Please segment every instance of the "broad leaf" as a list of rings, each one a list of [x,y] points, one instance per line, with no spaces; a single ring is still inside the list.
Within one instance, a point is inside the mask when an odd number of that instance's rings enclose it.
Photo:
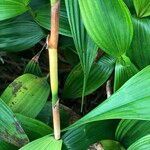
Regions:
[[[104,83],[105,83],[111,74],[114,68],[115,59],[114,58],[107,55],[106,55],[101,58],[100,58],[98,62],[93,64],[89,74],[89,77],[87,81],[87,85],[85,91],[85,95],[91,94],[93,92],[98,88]],[[81,97],[82,95],[83,77],[84,79],[83,71],[81,65],[77,65],[71,72],[68,77],[65,83],[65,85],[63,93],[63,97],[68,98],[74,98]]]
[[[132,20],[133,20],[134,30],[134,34],[132,43],[130,49],[128,50],[128,54],[133,62],[141,69],[142,69],[148,65],[150,64],[150,44],[149,40],[150,34],[150,19],[147,18],[139,19],[135,17],[133,17]]]
[[[25,50],[29,48],[34,46],[37,43],[43,38],[45,37],[45,34],[44,34],[42,29],[34,22],[30,21],[14,21],[10,22],[2,23],[0,25],[0,51],[15,52]]]
[[[138,17],[143,17],[150,16],[150,1],[148,0],[133,0],[136,12]]]
[[[53,132],[52,128],[51,128],[47,125],[42,122],[35,119],[30,118],[22,115],[20,114],[16,114],[16,117],[20,123],[25,132],[28,136],[30,140],[31,141],[49,134]]]
[[[49,95],[50,89],[50,87],[46,80],[46,78],[40,78],[31,74],[25,74],[15,79],[5,90],[2,94],[1,97],[15,113],[20,113],[26,116],[31,117],[33,118],[37,116],[37,115],[41,110],[44,106],[46,102]]]
[[[116,140],[119,141],[127,148],[132,144],[142,137],[147,135],[150,134],[150,121],[145,121],[141,120],[143,121],[137,120],[121,120],[119,124],[116,131]]]
[[[106,139],[114,139],[114,135],[118,121],[116,120],[108,120],[106,121],[100,121],[87,124],[78,128],[72,129],[74,130],[69,130],[64,134],[62,138],[63,140],[63,150],[85,150],[92,144],[101,140]],[[108,131],[110,132],[105,132]]]
[[[9,108],[0,98],[0,139],[2,139],[7,142],[10,143],[11,143],[19,147],[20,147],[28,143],[29,141],[26,134],[24,132],[22,128],[14,116],[13,112],[12,112]]]
[[[61,150],[62,144],[62,140],[55,140],[52,136],[48,135],[49,136],[46,136],[42,138],[36,140],[28,144],[20,149],[18,150]]]
[[[114,1],[106,0],[93,0],[95,1],[87,0],[79,0],[79,3],[82,16],[84,23],[85,26],[89,34],[95,43],[106,52],[109,54],[117,57],[124,54],[129,47],[132,39],[133,31],[133,27],[129,12],[122,0],[112,0]]]
[[[145,136],[138,140],[130,146],[127,150],[148,150],[150,147],[150,134],[146,136]]]
[[[0,17],[0,21],[6,19],[14,17],[21,14],[25,12],[29,9],[28,6],[30,0],[0,0],[0,15],[1,13]]]
[[[35,10],[34,14],[35,12],[35,19],[37,23],[43,27],[49,30],[50,30],[50,4],[47,4],[45,5],[40,8],[36,10]],[[59,33],[63,35],[70,36],[71,36],[70,28],[67,16],[65,5],[64,3],[61,3],[60,8],[60,18]]]
[[[114,91],[118,90],[122,85],[134,75],[138,72],[138,70],[135,66],[130,60],[127,56],[123,56],[123,57],[117,59],[115,68],[115,72],[114,87]]]
[[[110,119],[119,119],[117,118],[124,119],[133,119],[146,120],[150,120],[150,114],[149,116],[150,111],[149,107],[150,99],[150,90],[149,86],[150,82],[150,66],[148,66],[134,76],[129,80],[116,92],[109,98],[93,110],[78,121],[70,127],[69,128],[80,126],[80,125],[95,121]],[[147,87],[146,89],[143,87]]]

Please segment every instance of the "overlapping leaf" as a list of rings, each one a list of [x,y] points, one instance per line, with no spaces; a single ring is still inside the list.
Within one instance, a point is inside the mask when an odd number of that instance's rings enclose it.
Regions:
[[[5,90],[2,94],[1,97],[15,113],[20,113],[26,116],[33,117],[33,118],[37,116],[37,115],[41,110],[45,104],[49,95],[50,89],[49,85],[46,80],[46,78],[40,78],[31,74],[24,74],[13,81]]]
[[[138,70],[135,66],[130,60],[128,57],[124,56],[122,57],[118,59],[117,59],[115,67],[115,72],[114,87],[114,91],[118,90],[125,82],[138,72]]]
[[[98,48],[93,42],[88,35],[83,24],[80,13],[79,5],[77,0],[71,0],[73,1],[67,0],[65,0],[67,12],[69,20],[71,31],[74,41],[77,52],[79,56],[80,61],[83,71],[84,77],[83,82],[82,99],[81,110],[83,107],[84,102],[84,98],[86,87],[87,81],[89,74],[91,68],[95,57],[96,57],[96,55]]]
[[[51,128],[47,125],[42,122],[35,119],[30,118],[20,114],[16,114],[16,117],[20,123],[25,132],[28,136],[30,140],[34,140],[38,138],[42,137],[49,134],[53,132],[52,128]]]
[[[122,0],[112,0],[114,1],[106,0],[105,1],[99,0],[93,0],[95,1],[87,0],[79,0],[79,3],[83,21],[86,28],[89,34],[95,43],[106,52],[109,54],[117,57],[125,53],[126,51],[129,47],[132,39],[133,31],[133,27],[129,12]]]
[[[132,144],[142,137],[147,135],[150,134],[150,121],[138,120],[121,120],[119,124],[116,131],[116,140],[119,141],[127,148]]]
[[[100,120],[113,119],[117,118],[126,119],[133,119],[150,120],[150,116],[149,115],[150,111],[149,107],[150,99],[150,90],[149,86],[150,82],[150,66],[148,66],[134,76],[129,80],[116,92],[108,99],[101,104],[70,127],[71,128],[75,127],[80,126],[83,124]],[[147,87],[146,89],[142,87]]]
[[[85,95],[91,94],[93,92],[105,82],[107,81],[107,80],[111,74],[114,68],[115,59],[114,58],[107,55],[106,55],[101,58],[100,58],[98,62],[93,64],[89,74],[89,77],[87,81],[87,87],[86,85]],[[74,98],[81,97],[82,95],[83,77],[84,79],[83,71],[81,65],[77,65],[71,72],[68,77],[65,83],[65,85],[63,93],[63,97],[68,98]]]
[[[0,51],[4,51],[15,52],[24,50],[29,48],[33,46],[37,43],[43,38],[45,37],[45,35],[43,31],[35,22],[29,21],[12,21],[14,22],[10,22],[2,23],[0,25]]]
[[[127,150],[148,150],[150,147],[150,134],[146,136],[145,136],[138,140],[130,146]]]
[[[61,150],[62,144],[62,140],[56,140],[51,136],[49,135],[44,137],[34,141],[28,144],[20,149],[18,150]]]
[[[0,3],[0,15],[1,13],[0,17],[0,21],[3,20],[14,17],[23,13],[27,11],[28,9],[28,5],[30,1],[31,0],[1,0]]]
[[[40,8],[36,10],[35,11],[35,19],[37,23],[43,27],[49,30],[50,30],[50,4],[45,4],[47,5],[44,5]],[[65,5],[64,3],[61,3],[60,8],[60,19],[59,30],[60,34],[66,35],[67,36],[71,36],[70,28],[67,16]]]
[[[141,69],[142,69],[148,65],[150,64],[150,44],[149,40],[150,34],[150,19],[146,18],[141,19],[134,17],[131,19],[133,20],[134,30],[134,34],[132,43],[130,49],[128,50],[128,54],[133,62]]]
[[[16,118],[15,118],[13,113],[9,108],[2,100],[1,98],[0,100],[0,138],[9,143],[11,143],[19,147],[20,147],[28,143],[29,141],[27,136],[24,132],[22,128],[18,122]]]
[[[133,0],[136,12],[138,17],[143,17],[150,16],[150,1],[148,0]]]
[[[67,131],[63,136],[62,138],[63,140],[63,150],[86,150],[90,145],[103,139],[114,139],[114,135],[116,127],[118,123],[118,121],[116,120],[109,120],[105,121],[100,121],[87,124],[78,128],[76,128],[72,130]],[[105,132],[108,131],[109,129],[109,132]]]

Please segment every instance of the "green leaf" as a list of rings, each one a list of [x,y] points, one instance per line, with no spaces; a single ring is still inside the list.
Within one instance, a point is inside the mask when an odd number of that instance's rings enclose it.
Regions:
[[[60,105],[60,116],[61,128],[64,128],[68,126],[72,123],[76,121],[78,118],[79,120],[79,115],[78,115],[69,108],[61,104]],[[53,126],[53,120],[52,109],[49,108],[52,108],[52,103],[49,101],[48,101],[43,108],[39,114],[38,113],[37,119],[40,120],[50,126]]]
[[[125,150],[125,149],[119,142],[111,140],[103,140],[100,142],[104,150]]]
[[[47,5],[44,5],[40,8],[36,10],[35,10],[34,14],[35,12],[35,20],[38,24],[47,29],[50,30],[50,4],[45,4]],[[63,3],[61,3],[60,8],[60,23],[59,27],[60,25],[59,32],[60,34],[65,35],[71,37],[71,34],[68,20],[66,11],[65,4]]]
[[[18,150],[18,148],[17,147],[13,145],[0,140],[0,150]]]
[[[142,69],[148,65],[150,64],[150,44],[149,40],[150,34],[150,19],[148,18],[143,18],[141,19],[134,17],[132,19],[134,27],[134,34],[132,43],[130,49],[127,51],[129,56],[131,59],[136,65],[137,66],[141,69]]]
[[[85,95],[88,95],[95,91],[98,88],[104,83],[105,83],[111,74],[114,68],[115,59],[113,57],[106,55],[101,58],[100,58],[98,62],[93,64],[89,74],[89,77],[87,81],[87,87],[86,85]],[[84,77],[81,65],[77,65],[71,72],[68,77],[65,83],[64,89],[63,92],[63,97],[66,98],[77,98],[82,96],[83,83],[83,79]]]
[[[148,150],[150,147],[150,134],[146,136],[145,136],[138,140],[130,146],[127,150]]]
[[[45,35],[43,31],[35,22],[29,21],[14,21],[10,22],[5,22],[0,24],[0,51],[15,52],[16,52],[20,51],[25,50],[32,47],[37,43],[43,38],[45,37]]]
[[[39,59],[41,52],[41,51],[35,55],[28,63],[25,68],[24,73],[24,74],[29,73],[35,75],[39,77],[42,77],[42,73],[39,63]]]
[[[150,134],[150,121],[146,121],[142,120],[143,121],[137,120],[121,120],[119,124],[116,131],[116,140],[119,141],[127,148],[132,144],[142,137],[147,135]]]
[[[37,115],[41,110],[44,106],[46,102],[49,95],[50,89],[50,87],[46,80],[46,78],[40,78],[31,74],[24,74],[13,81],[6,89],[2,94],[1,97],[12,110],[16,113],[20,113],[26,116],[33,118],[37,116]]]
[[[16,118],[15,118],[13,113],[9,108],[2,100],[1,98],[0,101],[0,139],[1,139],[7,142],[15,145],[19,147],[20,147],[28,143],[29,141],[27,136],[24,132],[22,128],[18,122]]]
[[[16,117],[20,123],[25,132],[28,136],[30,140],[31,141],[49,134],[53,132],[52,128],[51,128],[47,125],[42,122],[35,119],[30,118],[20,114],[16,114]]]
[[[150,16],[150,1],[148,0],[133,0],[133,1],[137,15],[137,16],[141,18],[144,17]]]
[[[62,144],[62,140],[56,140],[52,137],[49,135],[47,136],[46,136],[42,138],[36,140],[28,144],[20,149],[18,150],[61,150]]]
[[[87,0],[79,0],[79,3],[82,16],[84,24],[89,34],[95,43],[107,53],[113,56],[117,57],[123,55],[129,47],[132,39],[133,31],[133,27],[129,11],[126,6],[123,2],[122,0],[112,0],[114,1],[106,0],[93,0],[95,1]]]
[[[23,13],[27,11],[28,9],[28,5],[30,0],[1,0],[0,3],[0,15],[1,13],[0,17],[0,21],[3,20],[14,17]]]
[[[79,56],[80,61],[84,74],[83,84],[82,97],[81,112],[83,107],[84,102],[85,90],[86,90],[87,80],[89,76],[89,73],[91,69],[93,63],[97,53],[98,48],[97,45],[95,45],[88,35],[83,24],[80,13],[79,5],[77,0],[71,0],[73,1],[67,0],[65,0],[67,12],[69,20],[71,31],[74,41],[77,52]]]
[[[100,121],[87,124],[84,125],[80,127],[76,128],[72,130],[68,130],[63,136],[62,138],[63,140],[63,150],[85,150],[92,144],[103,139],[114,139],[114,135],[118,122],[118,120],[108,120],[106,121]],[[110,132],[105,132],[108,131]]]
[[[115,68],[115,72],[114,87],[114,91],[118,90],[122,85],[134,75],[138,72],[138,70],[135,66],[130,60],[127,56],[126,57],[125,55],[117,59]]]
[[[149,107],[150,99],[150,87],[149,89],[150,81],[150,66],[148,66],[134,76],[130,79],[116,92],[109,98],[97,107],[82,118],[78,121],[68,128],[71,128],[79,126],[87,123],[101,120],[112,119],[119,119],[117,118],[124,119],[133,119],[146,120],[150,120],[150,114],[149,116],[150,111]],[[145,91],[145,87],[147,87],[146,89]]]

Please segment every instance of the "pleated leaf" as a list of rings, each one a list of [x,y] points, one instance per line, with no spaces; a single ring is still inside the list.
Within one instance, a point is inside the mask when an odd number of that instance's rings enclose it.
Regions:
[[[50,30],[50,4],[45,4],[47,5],[43,5],[40,9],[39,7],[36,11],[35,9],[35,20],[38,24],[47,29]],[[60,8],[60,17],[59,32],[60,34],[65,35],[71,37],[71,33],[69,24],[66,11],[65,4],[63,3],[61,3]]]
[[[83,72],[84,72],[83,84],[82,97],[81,112],[83,107],[84,102],[85,90],[86,90],[87,80],[89,76],[89,73],[96,55],[98,49],[97,45],[95,45],[88,35],[83,24],[80,13],[79,5],[77,0],[65,0],[67,12],[69,20],[71,31],[74,41],[77,52],[79,56],[79,57]]]
[[[43,38],[45,37],[45,35],[43,31],[35,22],[29,21],[12,21],[14,22],[1,23],[0,26],[0,51],[15,52],[16,52],[20,51],[25,50],[32,47],[37,43]]]
[[[48,135],[49,136],[46,136],[42,138],[36,140],[28,144],[20,149],[18,150],[61,150],[62,146],[62,140],[55,140],[52,136]]]
[[[113,57],[106,55],[101,58],[100,58],[98,62],[93,64],[89,74],[89,77],[87,81],[87,87],[86,85],[85,95],[88,95],[95,91],[98,88],[104,83],[105,83],[110,76],[114,68],[115,59]],[[66,98],[77,98],[82,96],[82,92],[83,80],[84,77],[83,72],[81,65],[77,65],[71,72],[68,77],[65,83],[63,94],[63,97]]]
[[[116,140],[119,141],[127,148],[132,144],[142,137],[147,135],[150,134],[150,121],[138,120],[121,120],[119,124],[116,131]]]
[[[150,99],[150,90],[149,86],[150,82],[150,66],[148,66],[134,76],[130,79],[116,92],[109,98],[86,115],[70,127],[68,128],[75,127],[80,126],[80,125],[95,121],[110,119],[119,119],[117,118],[124,119],[133,119],[146,120],[150,120],[150,114],[149,116],[150,111],[149,107]]]
[[[47,135],[53,132],[52,128],[51,128],[47,125],[42,122],[32,118],[28,117],[25,116],[20,114],[16,114],[16,117],[20,123],[25,132],[28,136],[30,140],[30,141]]]
[[[0,21],[3,20],[14,17],[23,13],[27,11],[28,9],[28,5],[30,1],[31,0],[1,0],[0,3],[0,15],[1,13],[0,17]]]
[[[15,117],[13,113],[10,109],[2,100],[1,98],[0,101],[0,139],[1,139],[9,143],[11,143],[19,147],[20,147],[28,143],[29,141],[27,136],[23,130],[19,123]]]
[[[41,110],[44,106],[46,102],[50,92],[50,87],[46,80],[46,78],[42,78],[35,76],[31,74],[25,74],[21,76],[20,76],[13,81],[5,90],[2,94],[1,97],[12,110],[16,113],[21,113],[21,114],[32,118],[36,117]]]
[[[146,136],[145,136],[138,140],[130,146],[127,150],[148,150],[150,147],[150,134]]]
[[[133,20],[134,30],[134,34],[132,43],[130,49],[128,50],[128,54],[133,62],[141,69],[142,69],[148,65],[150,64],[150,41],[149,43],[150,35],[150,19],[146,18],[139,19],[135,17],[133,17],[132,20]]]
[[[148,0],[133,0],[136,12],[138,17],[143,17],[150,16],[150,1]]]
[[[88,149],[88,147],[92,144],[93,144],[98,141],[105,139],[114,139],[114,135],[118,121],[116,120],[109,120],[105,121],[101,121],[90,123],[80,127],[76,128],[72,130],[68,130],[63,136],[62,138],[63,140],[63,150],[84,150]],[[108,131],[110,132],[105,132]]]
[[[123,2],[122,0],[114,0],[112,1],[108,0],[102,1],[104,0],[93,0],[95,1],[87,0],[79,0],[79,3],[83,21],[86,28],[90,36],[97,45],[101,48],[107,53],[109,54],[117,57],[125,53],[126,51],[129,47],[132,39],[133,31],[133,27],[129,11],[126,6]]]
[[[114,91],[118,90],[122,85],[134,75],[138,72],[138,70],[135,66],[130,60],[127,56],[124,56],[122,57],[118,59],[117,59],[115,67],[115,71],[114,86]]]

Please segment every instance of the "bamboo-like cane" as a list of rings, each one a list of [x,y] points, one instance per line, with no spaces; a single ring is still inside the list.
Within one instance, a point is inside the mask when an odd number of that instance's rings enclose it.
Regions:
[[[60,120],[59,107],[58,90],[58,62],[57,51],[58,41],[59,19],[59,14],[60,0],[51,0],[51,32],[50,37],[48,41],[49,60],[50,74],[50,80],[52,96],[52,104],[53,118],[54,136],[56,140],[59,140],[60,138]]]

